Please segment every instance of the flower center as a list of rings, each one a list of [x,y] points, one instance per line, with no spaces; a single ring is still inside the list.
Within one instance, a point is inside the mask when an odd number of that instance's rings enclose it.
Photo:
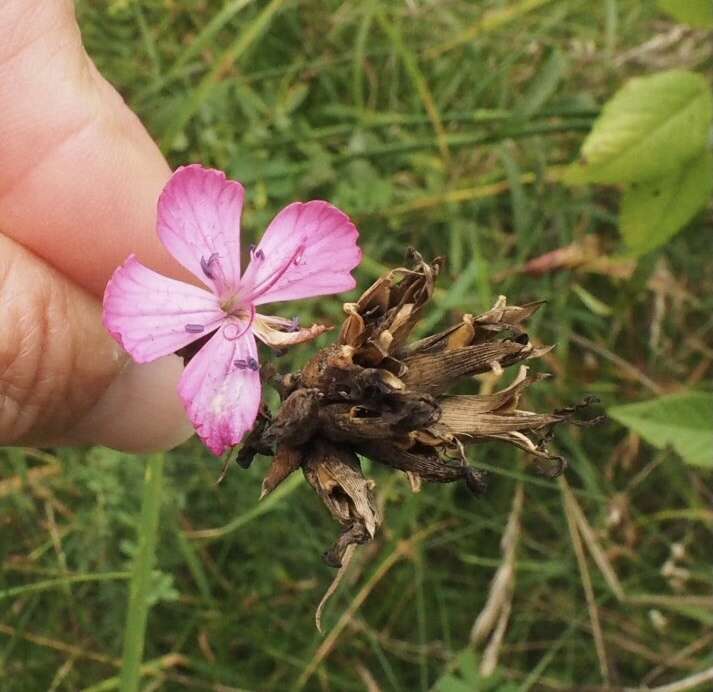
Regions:
[[[238,339],[247,331],[251,328],[255,315],[255,310],[254,306],[240,303],[234,295],[219,304],[226,316],[228,324],[223,328],[223,336],[229,340],[234,340]]]
[[[233,316],[240,319],[249,318],[250,314],[250,309],[242,305],[236,295],[231,295],[222,301],[219,305],[220,309],[228,316]]]

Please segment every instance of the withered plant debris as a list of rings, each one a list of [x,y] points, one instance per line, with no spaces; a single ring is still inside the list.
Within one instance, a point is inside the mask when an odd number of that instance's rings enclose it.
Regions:
[[[522,324],[544,304],[540,301],[512,307],[502,295],[491,309],[480,315],[467,314],[446,330],[413,341],[408,338],[429,304],[444,258],[428,263],[415,251],[409,251],[409,267],[396,268],[377,280],[355,303],[344,304],[345,316],[337,342],[319,351],[300,372],[279,376],[262,369],[262,377],[280,393],[281,405],[273,415],[263,406],[256,424],[237,454],[237,462],[247,469],[256,453],[274,457],[263,482],[261,498],[275,490],[288,476],[299,468],[343,531],[324,557],[329,566],[340,567],[349,546],[371,542],[382,521],[374,496],[374,482],[363,476],[359,455],[405,473],[415,491],[423,481],[441,483],[462,481],[475,496],[486,490],[486,474],[468,464],[465,446],[493,440],[514,444],[534,457],[538,471],[554,478],[566,467],[564,459],[547,448],[555,425],[565,421],[586,426],[600,420],[578,421],[573,416],[593,400],[549,413],[536,413],[520,408],[524,390],[547,376],[531,373],[523,363],[547,353],[552,347],[535,348]],[[504,368],[519,365],[518,374],[509,386],[488,394],[448,394],[457,385],[472,380],[473,375],[490,372],[500,375]]]

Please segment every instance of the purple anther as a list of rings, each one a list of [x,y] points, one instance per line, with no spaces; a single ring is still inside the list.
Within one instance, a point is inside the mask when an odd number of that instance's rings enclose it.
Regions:
[[[287,331],[292,333],[300,331],[300,319],[298,316],[294,316],[296,317],[293,317],[287,330]]]
[[[256,372],[259,368],[259,363],[254,358],[250,357],[247,360],[247,367],[251,370]]]
[[[203,256],[200,260],[200,265],[203,272],[206,277],[210,279],[214,279],[215,278],[212,272],[211,265],[217,261],[218,257],[218,253],[212,253],[207,260]]]
[[[256,258],[262,261],[265,257],[263,250],[260,249],[256,250],[256,246],[252,243],[249,247],[249,252],[251,259]]]
[[[198,324],[194,324],[190,323],[185,325],[185,331],[189,333],[198,334],[203,332],[205,328],[204,325]]]
[[[244,359],[238,359],[234,361],[234,366],[238,369],[245,370],[248,366],[248,362]]]

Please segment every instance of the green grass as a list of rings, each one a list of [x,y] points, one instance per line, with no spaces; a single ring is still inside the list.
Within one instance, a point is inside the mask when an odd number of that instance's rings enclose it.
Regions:
[[[611,422],[594,430],[558,430],[557,445],[571,462],[566,477],[574,494],[563,496],[563,484],[539,477],[519,454],[493,445],[476,449],[472,462],[492,472],[488,495],[476,501],[459,486],[428,486],[414,496],[403,479],[370,466],[388,520],[375,545],[360,552],[354,572],[327,607],[324,638],[314,630],[313,611],[334,574],[318,558],[338,531],[305,484],[295,481],[267,505],[257,504],[264,458],[247,471],[236,469],[216,488],[220,465],[194,440],[166,455],[162,487],[149,487],[147,498],[162,496],[154,568],[146,561],[149,517],[141,511],[146,460],[103,449],[4,450],[0,455],[0,683],[3,692],[119,689],[131,573],[141,581],[139,608],[149,608],[143,658],[137,648],[127,661],[143,674],[140,690],[178,690],[363,690],[371,677],[381,690],[469,690],[604,689],[671,682],[713,666],[710,550],[712,525],[710,475],[686,466],[672,453],[655,451]],[[713,76],[711,41],[700,31],[638,49],[676,26],[651,3],[622,0],[387,2],[128,0],[100,3],[79,0],[80,22],[90,54],[148,126],[173,165],[195,161],[222,168],[248,186],[245,243],[257,236],[280,206],[295,199],[326,198],[357,219],[366,256],[357,274],[362,288],[413,244],[426,255],[448,254],[431,326],[483,308],[501,292],[515,301],[547,299],[530,332],[559,348],[540,367],[557,375],[536,388],[530,403],[548,409],[596,392],[608,406],[710,379],[713,285],[710,270],[710,209],[664,249],[640,260],[631,278],[568,270],[533,277],[508,271],[542,254],[595,235],[608,255],[620,253],[614,197],[604,190],[567,189],[556,182],[561,165],[572,160],[599,107],[627,77],[682,64]],[[518,479],[525,491],[511,615],[493,678],[476,682],[483,649],[468,646],[470,628],[487,600],[490,581],[501,561],[500,543]],[[299,307],[302,318],[339,321],[340,300],[322,299]],[[142,638],[141,613],[131,610],[126,651]],[[678,577],[661,572],[675,546],[684,546]],[[300,346],[278,364],[296,368],[313,351]]]

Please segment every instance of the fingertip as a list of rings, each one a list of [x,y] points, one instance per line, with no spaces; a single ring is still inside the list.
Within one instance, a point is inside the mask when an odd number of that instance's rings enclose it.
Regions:
[[[68,435],[70,444],[98,444],[131,453],[144,453],[171,449],[184,442],[194,433],[177,393],[177,385],[183,370],[182,362],[177,356],[168,356],[146,364],[140,364],[130,361],[114,380],[87,416]]]

